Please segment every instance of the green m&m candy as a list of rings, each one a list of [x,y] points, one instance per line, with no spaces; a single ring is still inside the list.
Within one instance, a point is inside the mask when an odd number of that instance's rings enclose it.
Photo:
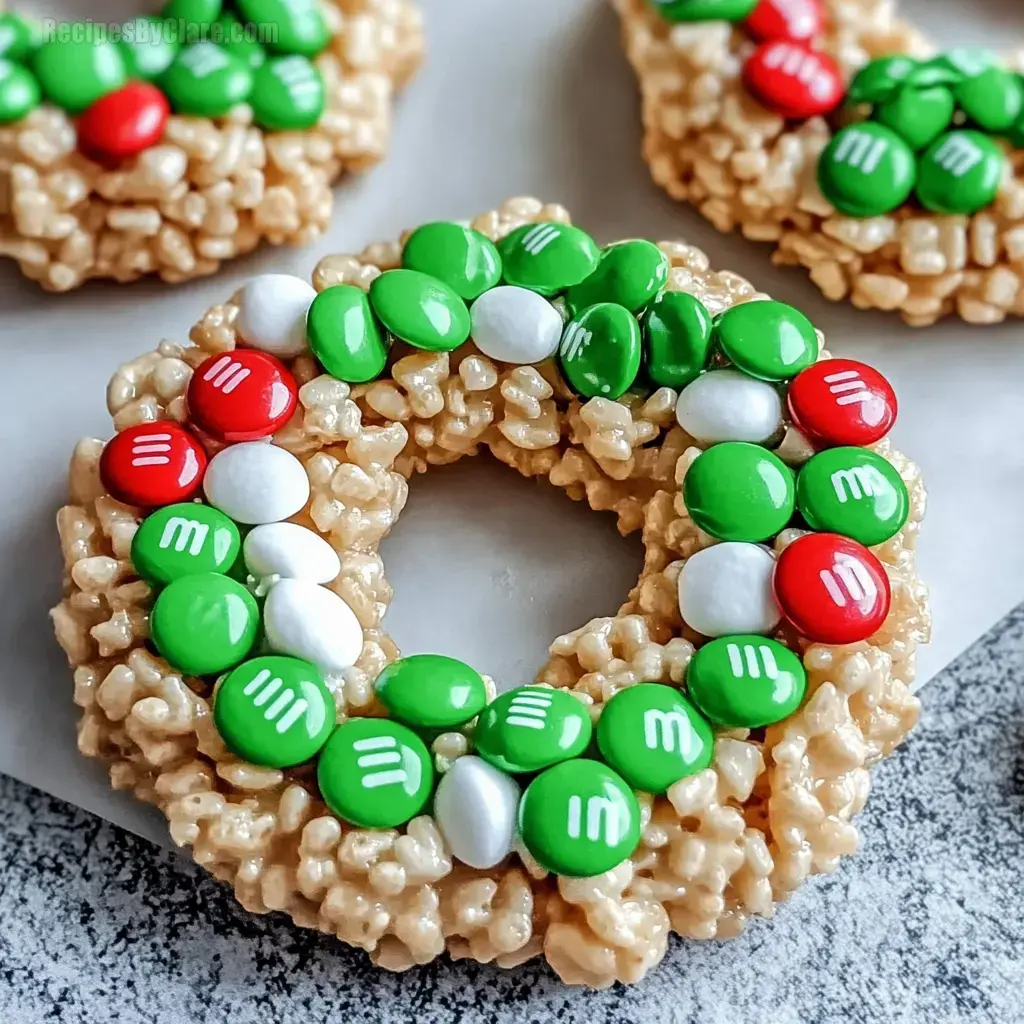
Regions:
[[[708,722],[679,691],[669,686],[651,683],[641,683],[620,690],[604,707],[596,729],[597,744],[603,757],[631,787],[653,794],[662,794],[679,779],[702,771],[712,763],[714,751],[714,735]]]
[[[667,21],[701,21],[710,20],[741,21],[748,17],[757,6],[758,0],[650,0],[651,4]]]
[[[498,242],[503,268],[503,279],[506,284],[526,288],[546,297],[557,295],[588,277],[598,265],[600,250],[591,237],[580,229],[568,224],[553,222],[543,222],[523,225]]]
[[[243,21],[272,29],[267,39],[267,47],[275,52],[285,54],[298,54],[309,57],[317,56],[327,45],[330,35],[317,0],[237,0],[236,7]]]
[[[714,319],[713,338],[725,356],[741,371],[763,380],[780,381],[793,377],[815,362],[818,354],[818,341],[814,327],[803,313],[791,306],[777,301],[766,300],[746,302],[728,309]]]
[[[905,55],[889,55],[872,60],[859,71],[850,83],[847,92],[847,99],[854,103],[878,104],[888,99],[907,78],[917,66],[917,61]]]
[[[666,291],[649,306],[643,318],[644,359],[647,376],[656,387],[670,387],[678,390],[695,380],[708,364],[711,354],[712,317],[701,301],[688,293]]]
[[[483,234],[469,227],[453,222],[435,222],[425,224],[413,231],[406,241],[402,253],[402,266],[431,276],[444,282],[464,300],[468,302],[500,283],[502,272],[502,260],[493,242]]]
[[[818,166],[818,182],[823,194],[839,212],[855,217],[871,217],[890,212],[905,203],[911,194],[917,177],[917,162],[911,146],[892,129],[876,122],[869,121],[848,126],[837,132],[820,155]]]
[[[434,772],[429,752],[421,739],[407,727],[390,719],[374,718],[352,718],[336,728],[321,751],[317,768],[317,779],[323,797],[329,808],[340,817],[360,827],[380,829],[394,828],[407,822],[423,810],[431,796],[434,780]]]
[[[315,297],[307,312],[306,329],[310,349],[328,372],[337,379],[351,383],[365,383],[375,379],[385,370],[389,349],[386,337],[377,321],[365,291],[352,285],[341,284],[327,288]]]
[[[919,200],[927,209],[940,214],[973,214],[990,205],[997,195],[1007,158],[998,143],[987,135],[973,130],[955,130],[940,136],[926,151],[920,160],[916,194]]]
[[[173,24],[173,30],[178,33],[178,43],[183,44],[193,44],[199,40],[201,32],[209,27],[220,17],[223,5],[221,0],[169,0],[161,10],[160,17]]]
[[[583,310],[565,326],[558,352],[559,363],[564,377],[574,391],[586,398],[601,397],[613,400],[625,393],[636,379],[641,364],[642,348],[641,332],[635,316],[623,306],[610,302],[602,302]]]
[[[948,128],[952,122],[956,105],[950,88],[943,86],[934,86],[929,88],[919,88],[908,87],[898,90],[892,97],[877,108],[874,115],[875,119],[895,131],[912,149],[917,150],[927,145]]]
[[[211,40],[227,52],[236,57],[253,70],[262,66],[267,58],[266,51],[258,40],[258,35],[255,26],[244,26],[232,12],[224,12],[215,24]]]
[[[220,511],[207,505],[185,502],[162,507],[145,518],[133,538],[131,554],[132,562],[138,575],[152,583],[165,584],[182,577],[199,573],[229,573],[237,560],[241,547],[240,533],[236,524]]]
[[[582,703],[567,692],[536,686],[526,686],[501,694],[482,711],[473,736],[477,754],[501,770],[512,774],[533,772],[581,754],[590,742],[593,729],[589,713]]]
[[[135,79],[152,80],[163,74],[173,61],[179,50],[178,34],[175,28],[157,16],[140,16],[122,25],[118,43],[129,77]]]
[[[694,523],[707,533],[720,540],[758,543],[775,536],[788,525],[795,509],[795,489],[792,471],[776,456],[761,446],[745,442],[725,442],[713,446],[701,453],[686,472],[683,485],[683,499]]]
[[[910,73],[907,78],[908,83],[916,86],[927,87],[935,85],[955,86],[965,79],[979,75],[996,63],[997,59],[993,51],[971,48],[956,48],[920,63]]]
[[[856,447],[839,447],[820,452],[803,465],[797,477],[796,488],[797,506],[810,527],[816,531],[843,534],[866,546],[881,544],[900,531],[907,520],[909,509],[909,498],[906,486],[897,471],[888,461],[872,451]]]
[[[687,668],[686,683],[691,699],[711,722],[727,728],[758,728],[779,722],[795,712],[802,702],[806,689],[806,673],[798,655],[777,641],[756,635],[732,635],[713,640],[696,651]]]
[[[399,659],[385,667],[375,681],[375,694],[393,718],[412,726],[433,729],[445,729],[460,726],[480,713],[486,704],[486,688],[482,676],[468,665],[454,658],[432,654],[420,654]]]
[[[397,269],[384,272],[372,282],[369,292],[369,300],[378,318],[394,336],[418,348],[430,351],[452,351],[468,339],[470,331],[470,316],[464,300],[446,283],[429,275],[410,269]]]
[[[284,656],[267,656],[248,660],[233,670],[217,688],[214,705],[214,721],[227,747],[239,757],[253,764],[276,768],[295,766],[312,758],[326,742],[335,726],[335,702],[318,668],[303,660]]]
[[[624,307],[634,314],[638,313],[662,291],[667,283],[669,264],[667,257],[652,242],[637,239],[620,242],[607,247],[603,252],[595,269],[586,279],[568,289],[566,299],[570,311],[574,314],[598,303],[615,303]]]
[[[999,133],[1008,130],[1018,119],[1024,109],[1024,83],[1020,76],[1003,67],[991,66],[977,75],[965,78],[956,86],[956,101],[969,119],[986,131]]]
[[[208,41],[202,41],[181,50],[160,81],[174,111],[182,114],[215,118],[223,116],[233,107],[247,100],[252,89],[253,79],[251,69],[237,57]]]
[[[38,106],[41,100],[41,92],[36,78],[25,68],[8,60],[0,58],[0,125],[19,121]]]
[[[325,106],[325,89],[320,72],[306,57],[296,55],[281,57],[271,57],[253,71],[252,90],[249,99],[256,122],[266,129],[273,131],[297,130],[311,127],[319,121]]]
[[[218,674],[236,665],[248,655],[256,639],[259,622],[259,609],[251,593],[237,581],[215,572],[179,577],[160,592],[153,606],[150,622],[152,640],[160,654],[178,671],[195,676]]]
[[[39,33],[37,27],[16,14],[8,12],[0,12],[0,58],[15,62],[24,61],[39,44]]]
[[[569,877],[591,877],[612,869],[630,857],[640,840],[641,826],[639,804],[633,792],[623,779],[610,768],[594,760],[574,759],[548,769],[534,779],[522,797],[519,808],[519,830],[524,844],[532,856],[547,870]]]
[[[127,80],[128,74],[120,47],[97,33],[95,26],[84,24],[67,25],[68,39],[57,38],[43,43],[33,56],[32,67],[46,98],[73,115],[82,112],[100,98],[122,87]]]

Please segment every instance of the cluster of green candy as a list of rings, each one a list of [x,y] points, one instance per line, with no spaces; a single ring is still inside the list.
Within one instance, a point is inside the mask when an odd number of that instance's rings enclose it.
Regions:
[[[517,353],[515,337],[500,352],[491,350],[475,328],[474,304],[490,290],[500,287],[513,289],[512,302],[525,290],[548,300],[564,322],[556,354],[564,380],[582,398],[600,397],[615,400],[631,389],[651,390],[659,386],[682,387],[701,373],[712,356],[713,318],[702,303],[687,293],[666,291],[670,264],[662,251],[646,239],[617,242],[602,249],[582,229],[561,222],[527,223],[495,243],[476,230],[454,221],[423,224],[408,237],[402,252],[402,267],[385,271],[372,282],[368,294],[351,285],[334,285],[321,292],[310,306],[306,328],[311,349],[330,374],[349,383],[366,383],[383,374],[394,338],[426,351],[452,351],[472,337],[484,354],[503,361],[523,364],[538,361],[528,338],[532,324],[525,310],[519,322],[524,350]]]
[[[996,197],[1008,160],[1001,139],[1014,146],[1024,145],[1024,77],[998,64],[995,55],[987,51],[955,49],[923,61],[902,54],[875,58],[858,73],[848,88],[849,103],[870,106],[870,119],[840,129],[820,156],[818,176],[823,193],[840,212],[860,218],[881,215],[900,207],[914,194],[923,207],[938,214],[971,215],[990,205]]]
[[[0,15],[0,124],[18,122],[45,99],[73,115],[81,114],[98,100],[135,80],[152,82],[165,94],[174,113],[219,118],[241,103],[251,104],[257,124],[270,131],[308,128],[319,121],[326,100],[322,76],[312,61],[328,44],[330,35],[317,0],[169,0],[158,15],[140,16],[114,28],[95,22],[69,22],[47,28],[10,13]]]
[[[660,795],[677,781],[710,767],[714,750],[714,725],[726,728],[778,720],[797,709],[805,691],[805,673],[797,655],[773,641],[755,637],[757,644],[771,644],[777,669],[771,680],[738,682],[730,668],[732,640],[711,642],[695,654],[688,671],[689,696],[673,687],[655,683],[636,684],[619,692],[605,705],[595,728],[588,706],[566,691],[530,685],[505,692],[488,704],[484,680],[473,668],[455,659],[431,654],[409,656],[387,665],[375,682],[376,695],[390,717],[358,717],[334,727],[331,714],[318,713],[312,727],[296,715],[282,731],[260,695],[277,669],[270,658],[248,663],[221,682],[214,704],[215,722],[230,749],[254,763],[278,766],[316,755],[318,785],[327,804],[339,817],[363,828],[397,828],[428,809],[438,781],[428,746],[442,731],[461,730],[469,737],[471,752],[517,783],[503,792],[525,790],[513,809],[517,831],[528,852],[547,869],[568,876],[591,876],[609,870],[631,855],[640,839],[641,811],[635,790]]]

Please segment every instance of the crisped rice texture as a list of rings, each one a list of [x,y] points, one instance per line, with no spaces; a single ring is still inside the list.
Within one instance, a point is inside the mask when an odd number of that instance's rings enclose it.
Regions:
[[[839,214],[819,190],[816,171],[819,156],[833,135],[828,121],[819,117],[793,124],[768,111],[747,92],[741,80],[741,67],[755,45],[744,31],[723,21],[672,24],[662,19],[648,0],[612,0],[620,13],[625,49],[638,77],[642,96],[643,150],[655,181],[675,198],[691,203],[722,232],[738,230],[750,240],[773,243],[775,263],[806,267],[814,284],[831,300],[849,299],[858,308],[897,311],[907,323],[922,327],[953,313],[974,324],[992,324],[1024,312],[1024,153],[1012,152],[996,203],[973,216],[938,216],[910,203],[889,215],[860,219]],[[892,0],[823,0],[827,23],[820,47],[836,59],[848,81],[867,60],[890,53],[928,54],[933,49],[917,31],[895,17]]]
[[[901,533],[877,549],[893,584],[892,612],[873,640],[842,648],[814,645],[802,651],[809,673],[809,696],[800,711],[767,731],[718,733],[713,767],[676,783],[665,798],[642,797],[643,839],[632,859],[598,878],[572,879],[549,876],[521,849],[492,871],[472,870],[454,863],[433,820],[424,814],[400,830],[371,831],[343,825],[322,803],[309,768],[281,772],[241,763],[226,750],[212,723],[209,684],[181,676],[145,648],[151,589],[135,576],[128,556],[139,513],[105,496],[96,471],[102,441],[80,442],[70,464],[71,501],[57,517],[66,566],[65,597],[52,614],[57,634],[74,668],[80,750],[109,763],[113,785],[161,806],[175,842],[191,846],[196,860],[233,885],[240,901],[253,911],[284,910],[300,925],[334,933],[388,969],[404,969],[447,952],[509,967],[542,953],[564,981],[599,987],[638,980],[663,956],[669,931],[699,939],[736,936],[752,915],[767,915],[811,874],[831,870],[859,844],[852,818],[867,800],[870,765],[893,750],[917,720],[919,705],[910,692],[917,644],[929,634],[926,594],[914,571],[914,550],[925,495],[916,466],[883,442],[877,450],[897,467],[911,491],[911,517]],[[381,625],[392,594],[377,547],[402,512],[413,475],[485,449],[525,476],[543,476],[574,499],[616,514],[621,532],[642,531],[647,557],[638,582],[615,616],[593,620],[554,640],[538,681],[571,690],[596,717],[617,690],[647,680],[680,686],[699,637],[682,624],[674,591],[683,560],[712,541],[693,525],[679,496],[679,482],[699,451],[674,420],[675,393],[666,387],[649,396],[581,402],[567,392],[553,363],[516,368],[487,359],[468,343],[453,353],[400,352],[388,378],[352,387],[323,374],[307,355],[292,364],[301,386],[297,415],[274,439],[304,461],[312,485],[311,502],[295,520],[322,532],[342,556],[342,572],[331,585],[355,610],[365,634],[358,664],[330,681],[339,717],[383,713],[373,694],[373,678],[398,652]],[[185,415],[185,389],[193,369],[208,355],[234,347],[237,306],[230,300],[203,315],[185,344],[169,341],[118,370],[107,392],[115,427]],[[761,295],[736,274],[712,271],[703,252],[676,242],[661,244],[672,265],[669,288],[695,293],[715,312]],[[321,261],[312,278],[318,290],[344,281],[365,288],[382,270],[399,264],[400,245],[389,243]],[[564,208],[516,198],[473,222],[493,239],[528,221],[568,219]],[[471,728],[438,736],[432,749],[440,772],[470,748]],[[795,460],[803,449],[790,438],[781,450]]]
[[[221,119],[171,115],[161,142],[113,169],[105,169],[77,152],[74,121],[61,109],[45,103],[16,125],[0,126],[0,255],[16,258],[23,273],[50,291],[68,291],[95,277],[127,282],[152,273],[173,284],[216,272],[222,262],[253,250],[260,243],[307,245],[328,226],[333,206],[331,183],[343,172],[364,170],[383,157],[390,132],[391,106],[396,92],[415,71],[423,52],[421,16],[413,0],[323,0],[323,9],[333,38],[315,62],[325,80],[326,108],[317,126],[308,130],[269,133],[254,124],[251,107],[242,103]]]

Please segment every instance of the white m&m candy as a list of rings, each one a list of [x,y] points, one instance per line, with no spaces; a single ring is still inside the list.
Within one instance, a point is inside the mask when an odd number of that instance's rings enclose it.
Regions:
[[[683,430],[699,442],[707,444],[735,441],[763,444],[779,432],[782,425],[782,401],[776,388],[768,383],[731,369],[720,369],[703,374],[681,390],[677,403],[676,418]]]
[[[476,299],[471,308],[471,337],[483,354],[499,361],[520,364],[533,364],[549,358],[558,347],[563,329],[562,318],[550,303],[537,293],[522,287],[506,285],[493,288]]]
[[[308,502],[310,491],[309,481],[302,463],[293,455],[284,449],[266,442],[258,441],[235,444],[222,450],[210,461],[203,484],[208,501],[238,523],[255,525],[278,522],[298,512]]]
[[[249,573],[258,579],[276,575],[285,578],[304,580],[316,584],[325,584],[335,579],[341,568],[340,558],[332,546],[317,533],[299,524],[288,522],[278,522],[257,526],[247,534],[243,547],[243,557]]]
[[[298,355],[307,349],[306,318],[309,307],[317,293],[309,283],[295,276],[282,274],[264,274],[251,279],[242,290],[236,327],[239,335],[247,344],[282,358],[290,358]]]
[[[309,661],[326,673],[337,673],[353,665],[361,653],[363,640],[362,629],[354,612],[338,595],[324,587],[302,580],[281,579],[271,588],[264,605],[263,622],[268,644],[275,651]]]
[[[477,756],[464,756],[457,759],[451,769],[442,777],[436,792],[434,806],[435,820],[451,852],[461,861],[471,867],[483,869],[497,865],[510,853],[515,835],[517,810],[521,793],[519,785],[510,777]]]
[[[678,580],[679,601],[682,618],[695,631],[709,637],[718,637],[733,634],[766,634],[776,627],[781,618],[781,612],[773,592],[772,581],[775,564],[772,554],[760,545],[742,542],[725,542],[699,551],[685,562]]]

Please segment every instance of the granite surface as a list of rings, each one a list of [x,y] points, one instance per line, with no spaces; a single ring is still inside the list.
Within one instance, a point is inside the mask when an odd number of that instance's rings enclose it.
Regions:
[[[37,791],[0,777],[0,1024],[71,1022],[75,1024],[399,1024],[526,1024],[531,1021],[700,1024],[1013,1024],[1024,1019],[1024,605],[924,690],[925,718],[907,745],[876,771],[874,793],[861,819],[865,849],[831,877],[812,880],[770,921],[756,923],[741,939],[719,945],[673,941],[664,963],[638,986],[595,993],[563,987],[546,969],[533,965],[511,972],[444,961],[397,977],[371,968],[366,957],[318,934],[299,931],[279,916],[255,917],[238,908],[228,891],[186,860]]]

